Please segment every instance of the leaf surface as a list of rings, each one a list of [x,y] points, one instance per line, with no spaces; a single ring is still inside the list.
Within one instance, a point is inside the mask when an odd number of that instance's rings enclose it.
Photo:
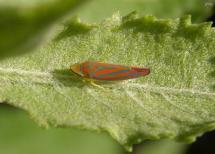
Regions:
[[[19,57],[7,59],[0,62],[0,102],[6,101],[10,104],[28,111],[35,120],[42,126],[47,127],[51,126],[60,127],[65,126],[100,131],[106,131],[115,139],[129,150],[134,143],[138,143],[144,140],[156,140],[167,138],[183,141],[190,142],[194,141],[197,136],[207,131],[215,128],[215,95],[213,87],[214,76],[215,30],[211,27],[211,23],[191,24],[189,16],[174,20],[159,20],[151,16],[137,17],[136,13],[132,13],[124,18],[117,14],[101,23],[93,25],[83,23],[77,20],[73,20],[65,25],[64,29],[58,31],[56,38],[47,45],[43,46],[39,51]],[[110,83],[97,83],[105,88],[105,90],[95,87],[83,81],[69,70],[69,65],[87,60],[94,60],[109,63],[137,66],[147,66],[152,70],[149,76],[127,81]]]

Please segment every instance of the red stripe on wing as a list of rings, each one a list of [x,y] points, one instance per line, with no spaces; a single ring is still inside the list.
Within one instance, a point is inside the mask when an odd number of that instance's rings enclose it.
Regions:
[[[85,77],[100,80],[124,80],[128,79],[135,78],[142,76],[148,75],[150,72],[150,70],[146,68],[131,67],[120,65],[110,64],[98,62],[87,61],[87,62],[82,63],[81,68],[81,70]]]

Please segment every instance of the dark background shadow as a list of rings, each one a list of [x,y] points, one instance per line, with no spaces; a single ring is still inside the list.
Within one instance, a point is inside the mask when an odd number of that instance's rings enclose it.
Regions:
[[[215,154],[215,131],[211,131],[213,132],[209,132],[205,134],[199,138],[198,137],[197,141],[190,145],[187,150],[186,154]]]
[[[212,21],[213,22],[212,26],[215,27],[215,6],[213,6],[213,14],[207,19],[205,20],[208,21]]]

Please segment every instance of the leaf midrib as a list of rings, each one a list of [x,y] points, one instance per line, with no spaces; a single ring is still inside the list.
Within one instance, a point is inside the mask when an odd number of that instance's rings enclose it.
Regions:
[[[56,80],[53,76],[53,73],[49,72],[45,72],[34,70],[26,70],[11,68],[4,68],[0,67],[0,78],[1,78],[0,82],[5,82],[5,80],[9,81],[8,82],[16,80],[15,77],[16,75],[20,77],[29,77],[27,78],[29,82],[47,84],[54,86],[56,82]],[[144,89],[151,92],[162,93],[171,93],[178,94],[185,93],[191,95],[211,96],[215,97],[215,93],[206,91],[202,91],[197,89],[187,88],[182,87],[180,88],[170,87],[158,86],[147,84],[142,84],[130,82],[131,83],[127,82],[125,84],[121,84],[121,88],[131,88]],[[63,79],[69,80],[71,77],[68,75],[63,74],[61,75],[58,74],[58,77],[60,77]],[[5,79],[3,76],[6,75],[14,75],[10,78]],[[117,84],[117,89],[119,89],[119,84]],[[38,81],[33,81],[36,79]],[[31,81],[29,81],[30,78]]]

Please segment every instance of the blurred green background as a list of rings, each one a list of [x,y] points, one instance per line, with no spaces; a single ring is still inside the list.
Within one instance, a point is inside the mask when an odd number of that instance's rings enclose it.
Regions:
[[[123,153],[123,149],[110,137],[106,134],[103,133],[101,134],[91,132],[68,128],[52,128],[47,130],[40,128],[37,124],[33,122],[25,112],[15,108],[8,105],[0,105],[0,153],[3,154],[69,154],[114,154],[118,154]]]

